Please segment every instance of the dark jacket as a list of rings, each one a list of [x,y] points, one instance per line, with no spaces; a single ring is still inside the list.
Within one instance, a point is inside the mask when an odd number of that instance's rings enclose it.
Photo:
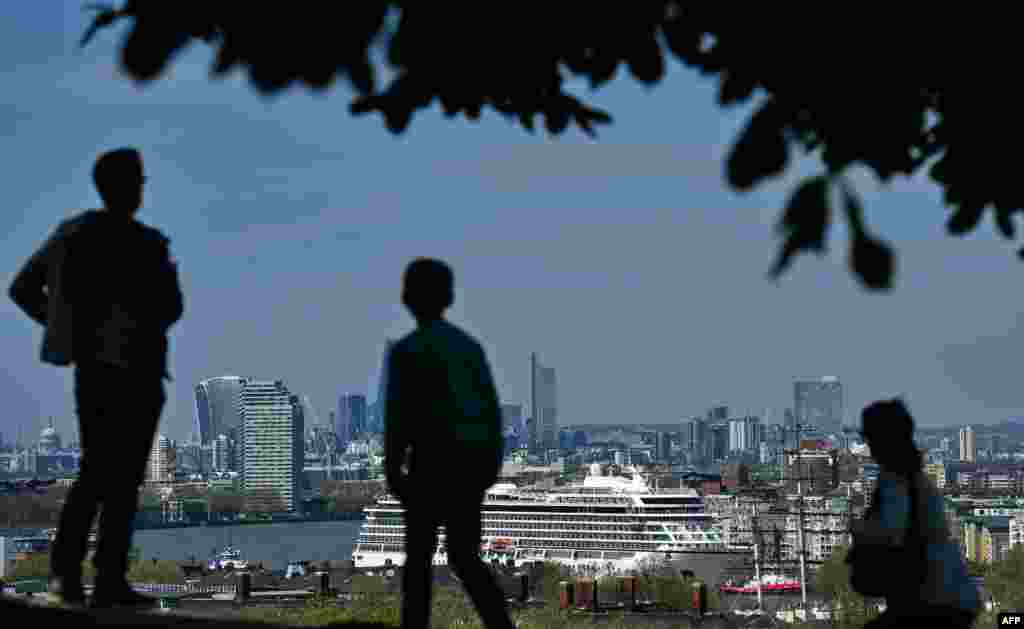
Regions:
[[[429,484],[440,475],[455,475],[444,479],[444,485],[452,491],[483,492],[497,480],[503,458],[502,419],[498,395],[484,350],[477,341],[457,327],[442,319],[418,328],[393,346],[388,357],[385,406],[385,462],[392,489],[400,492],[402,483],[399,467],[405,462],[406,449],[412,449],[409,464],[411,482]]]
[[[41,352],[42,361],[57,365],[79,364],[92,361],[157,373],[169,379],[166,362],[168,329],[183,315],[183,301],[176,268],[170,257],[169,241],[162,233],[131,218],[104,211],[89,210],[63,222],[29,260],[15,278],[10,291],[11,297],[29,316],[46,327]]]

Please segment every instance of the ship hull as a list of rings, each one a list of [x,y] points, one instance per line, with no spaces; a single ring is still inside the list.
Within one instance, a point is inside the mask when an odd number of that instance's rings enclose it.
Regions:
[[[693,572],[694,576],[706,583],[713,586],[741,574],[749,572],[749,565],[753,558],[753,552],[727,551],[695,551],[673,552],[668,564],[677,574],[686,570]]]
[[[715,585],[749,571],[749,564],[752,559],[752,553],[740,551],[684,551],[671,553],[669,558],[663,553],[637,553],[633,558],[613,560],[575,560],[559,558],[518,557],[512,560],[517,568],[538,561],[548,561],[566,566],[575,571],[583,573],[592,572],[601,574],[630,573],[643,570],[646,564],[662,569],[667,568],[677,575],[688,570],[697,578],[710,585]],[[372,552],[361,551],[354,558],[354,566],[359,569],[386,569],[404,565],[406,557],[402,552]],[[431,563],[435,566],[448,566],[447,555],[436,552]],[[498,561],[504,566],[506,561]]]

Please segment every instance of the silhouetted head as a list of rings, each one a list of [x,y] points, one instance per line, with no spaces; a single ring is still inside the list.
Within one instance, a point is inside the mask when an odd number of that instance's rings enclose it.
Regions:
[[[93,180],[99,194],[108,210],[133,216],[142,204],[142,193],[145,179],[141,154],[133,148],[121,148],[102,154],[97,160],[93,169]]]
[[[919,470],[922,462],[920,453],[913,441],[914,421],[903,401],[896,399],[877,401],[867,406],[862,413],[862,428],[861,433],[867,443],[872,457],[883,467],[891,471],[907,473]]]
[[[439,319],[447,308],[451,306],[454,300],[454,280],[452,271],[449,266],[439,260],[424,258],[419,258],[410,263],[406,269],[404,276],[402,301],[419,323]]]

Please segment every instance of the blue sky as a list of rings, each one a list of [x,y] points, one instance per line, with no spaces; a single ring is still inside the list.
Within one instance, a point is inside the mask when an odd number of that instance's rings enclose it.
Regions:
[[[863,173],[854,173],[872,226],[899,249],[897,292],[883,296],[864,293],[845,269],[846,237],[841,225],[833,230],[828,257],[803,256],[778,285],[764,279],[778,248],[773,225],[794,181],[817,168],[813,159],[803,159],[788,176],[745,196],[730,192],[722,177],[724,156],[751,108],[718,109],[714,83],[675,65],[663,85],[650,91],[623,77],[590,97],[616,117],[595,143],[574,130],[558,139],[528,134],[490,112],[479,123],[445,120],[437,110],[420,114],[405,136],[391,136],[378,117],[351,118],[346,85],[320,96],[297,88],[270,100],[259,97],[238,74],[218,83],[207,79],[210,51],[196,44],[159,83],[140,89],[118,74],[116,56],[121,32],[104,32],[83,52],[75,47],[88,19],[77,1],[13,4],[0,27],[0,123],[6,172],[0,227],[0,280],[6,288],[22,262],[62,218],[99,204],[88,173],[97,154],[127,144],[142,149],[150,181],[140,218],[170,235],[186,296],[186,316],[171,332],[173,376],[161,430],[172,437],[187,437],[193,412],[192,386],[200,379],[225,374],[284,379],[326,418],[342,391],[368,391],[373,400],[383,339],[402,335],[413,325],[398,303],[402,267],[416,255],[440,256],[456,269],[457,301],[450,318],[481,338],[488,350],[504,402],[527,402],[530,351],[558,370],[561,423],[669,423],[723,402],[745,412],[780,411],[792,403],[792,378],[836,374],[846,384],[849,422],[868,400],[904,393],[921,426],[997,421],[1020,413],[1024,398],[1015,373],[1024,328],[1018,325],[1022,266],[988,223],[963,241],[944,236],[941,193],[922,178],[881,186]],[[41,331],[6,299],[0,301],[0,395],[5,402],[0,430],[8,440],[21,427],[34,433],[51,414],[66,434],[74,421],[70,371],[38,362]]]

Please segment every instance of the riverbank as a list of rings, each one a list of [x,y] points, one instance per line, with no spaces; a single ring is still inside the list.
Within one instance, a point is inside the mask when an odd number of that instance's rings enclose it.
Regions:
[[[132,545],[138,549],[139,557],[148,560],[152,559],[186,561],[190,559],[205,562],[228,546],[238,549],[241,559],[252,563],[261,562],[269,570],[284,570],[290,562],[309,561],[317,562],[350,559],[361,524],[359,520],[276,522],[236,526],[174,527],[135,530]]]
[[[320,515],[299,517],[291,516],[276,516],[250,517],[234,519],[198,519],[174,521],[164,521],[161,516],[155,516],[142,512],[136,515],[135,530],[152,530],[186,528],[241,526],[246,526],[276,524],[291,524],[362,521],[363,517],[362,511],[355,512],[336,513],[329,516]]]
[[[361,511],[334,513],[329,516],[317,515],[298,517],[287,516],[257,517],[241,519],[216,519],[206,520],[194,519],[190,521],[162,521],[162,515],[154,515],[144,512],[138,512],[134,525],[134,530],[150,530],[209,527],[243,526],[277,524],[290,524],[361,521],[365,515]],[[41,531],[56,528],[59,523],[59,512],[55,512],[52,519],[33,522],[20,522],[6,526],[0,526],[0,532],[8,536],[25,536],[34,535]]]

